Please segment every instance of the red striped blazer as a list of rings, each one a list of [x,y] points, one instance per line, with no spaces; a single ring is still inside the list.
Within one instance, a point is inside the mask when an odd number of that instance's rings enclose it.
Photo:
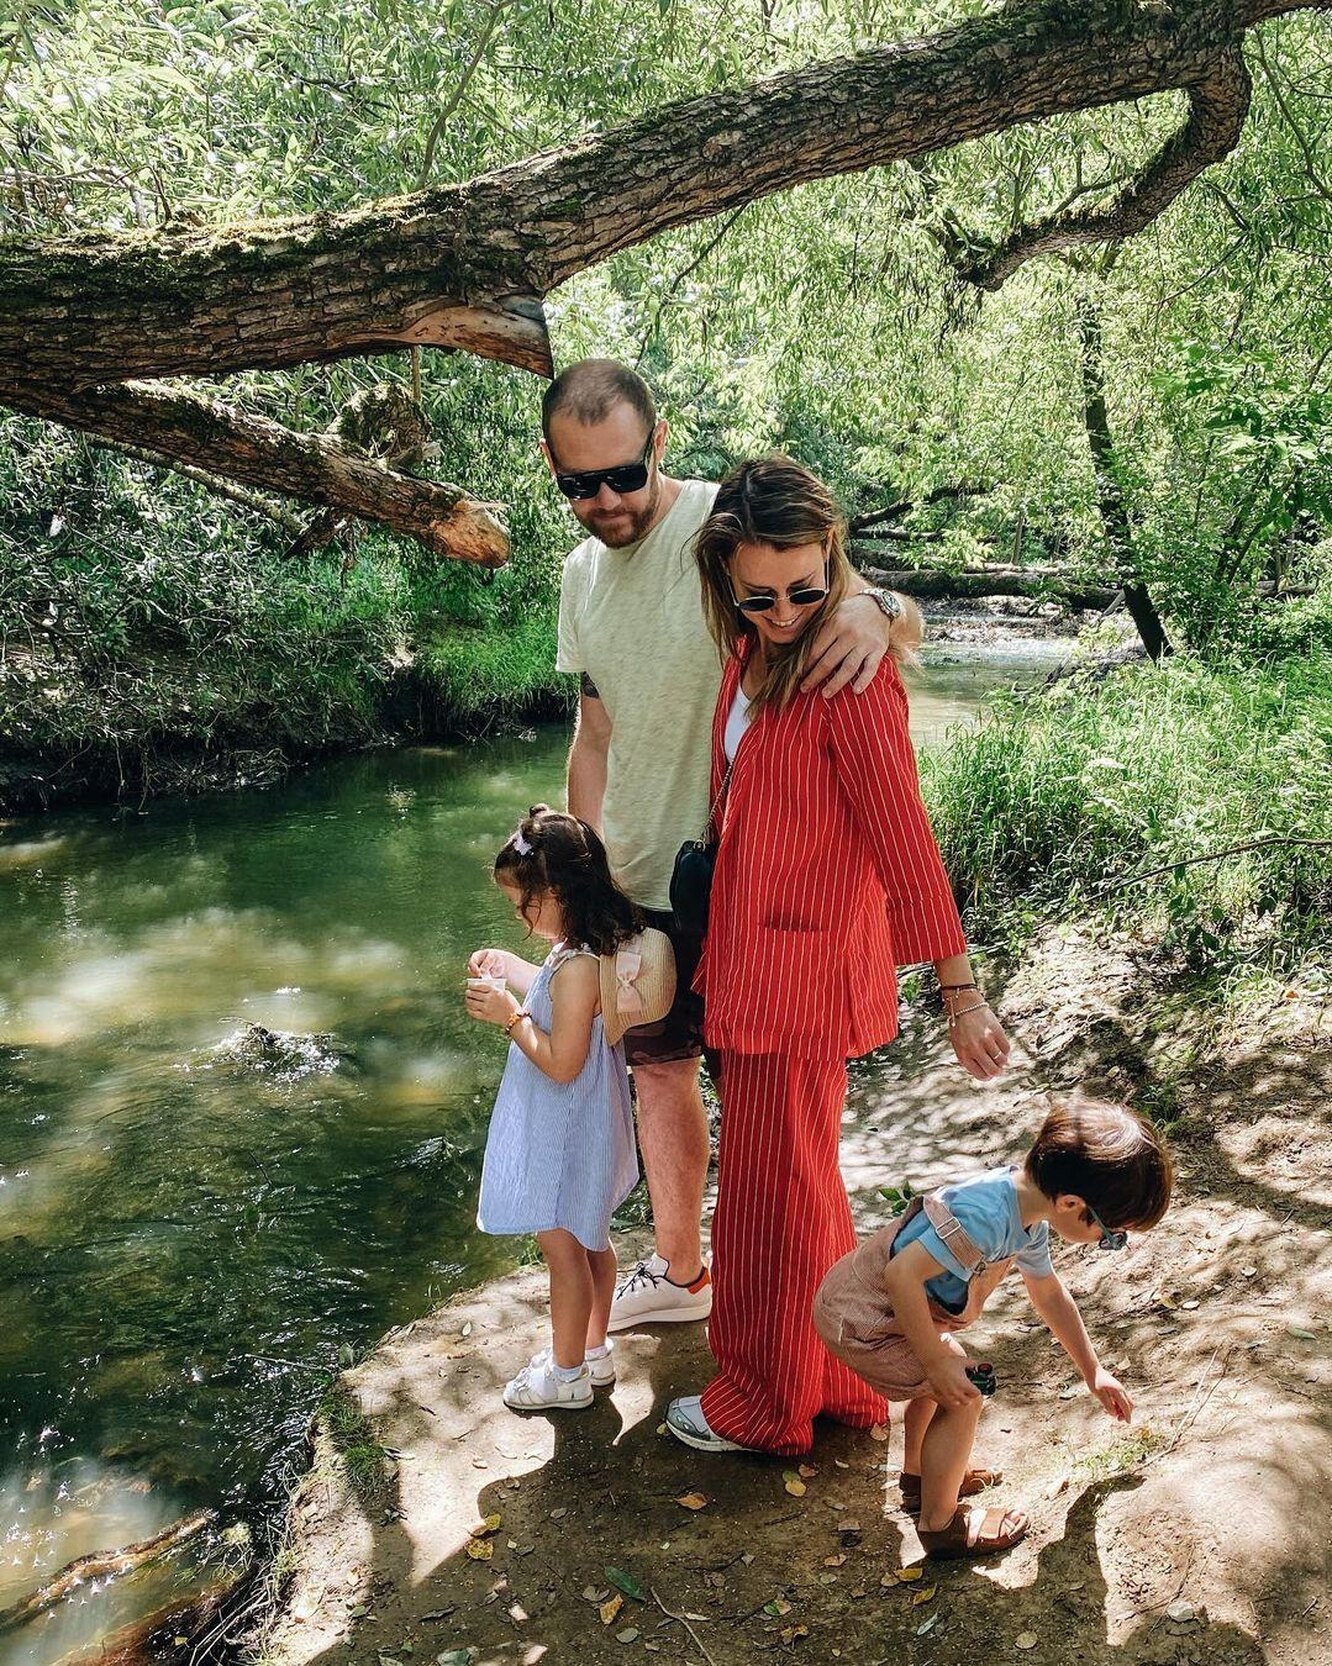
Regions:
[[[828,701],[821,693],[797,694],[781,710],[767,709],[753,722],[740,743],[723,807],[706,945],[694,986],[706,997],[705,1038],[715,1049],[833,1059],[858,1056],[891,1040],[898,1033],[896,966],[946,958],[967,949],[957,909],[919,791],[905,692],[895,663],[886,658],[869,687],[859,696],[845,689]],[[717,797],[725,772],[723,736],[744,663],[733,657],[725,667],[712,732],[712,794]]]

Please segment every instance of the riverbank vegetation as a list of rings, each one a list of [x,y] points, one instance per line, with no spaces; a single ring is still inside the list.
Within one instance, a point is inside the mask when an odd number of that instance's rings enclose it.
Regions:
[[[955,150],[800,187],[627,249],[563,284],[547,308],[557,362],[600,351],[640,365],[671,422],[671,468],[711,476],[740,456],[782,445],[828,476],[861,524],[861,553],[875,564],[959,569],[997,562],[1077,581],[1121,586],[1143,639],[1214,660],[1275,640],[1299,654],[1332,638],[1332,420],[1327,389],[1332,357],[1332,195],[1318,156],[1330,71],[1320,18],[1272,18],[1245,39],[1254,102],[1237,145],[1136,236],[1027,263],[994,292],[967,284],[967,259],[1042,212],[1097,200],[1131,177],[1180,117],[1176,92],[995,134]],[[333,430],[376,389],[418,393],[427,438],[400,467],[464,485],[505,512],[514,558],[493,576],[389,534],[196,469],[187,477],[26,417],[0,414],[0,765],[0,807],[89,789],[133,794],[236,772],[390,735],[460,731],[568,703],[551,663],[559,562],[577,534],[535,451],[540,379],[458,354],[401,354],[232,376],[224,392],[234,411],[314,433]],[[356,206],[396,192],[457,180],[689,94],[721,94],[763,74],[956,23],[979,9],[943,1],[867,11],[848,0],[723,12],[681,0],[614,22],[615,54],[605,53],[609,8],[456,0],[440,14],[330,4],[315,22],[283,0],[260,0],[236,18],[209,4],[56,7],[30,0],[4,38],[4,86],[13,124],[0,138],[0,232],[13,237],[169,227]]]
[[[1134,665],[995,700],[981,722],[923,761],[926,788],[949,869],[969,901],[979,935],[1002,931],[1021,938],[1034,921],[1089,916],[1150,934],[1165,955],[1198,976],[1251,970],[1286,978],[1328,947],[1327,922],[1332,912],[1332,802],[1326,789],[1332,749],[1332,660],[1324,651],[1306,658],[1214,665],[1180,657],[1164,667]]]

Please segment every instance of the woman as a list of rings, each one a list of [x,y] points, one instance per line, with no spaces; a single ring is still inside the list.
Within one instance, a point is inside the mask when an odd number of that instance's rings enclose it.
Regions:
[[[695,544],[706,615],[725,667],[713,728],[713,787],[720,829],[707,941],[695,985],[706,997],[706,1041],[721,1054],[722,1123],[719,1192],[713,1227],[714,1305],[708,1340],[720,1370],[702,1396],[672,1401],[666,1425],[684,1443],[702,1450],[805,1451],[819,1412],[861,1427],[887,1418],[886,1402],[825,1350],[810,1321],[812,1298],[823,1275],[856,1241],[837,1160],[847,1060],[883,1045],[897,1034],[896,966],[930,960],[936,970],[956,1056],[977,1080],[989,1080],[1005,1066],[1009,1043],[973,980],[958,914],[919,793],[904,692],[895,662],[886,658],[864,694],[804,694],[798,689],[817,624],[846,594],[851,575],[843,520],[827,487],[791,459],[775,457],[743,464],[725,480]]]

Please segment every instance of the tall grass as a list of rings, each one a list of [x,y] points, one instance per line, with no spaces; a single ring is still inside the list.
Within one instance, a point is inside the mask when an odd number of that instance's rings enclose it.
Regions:
[[[1145,927],[1200,968],[1257,963],[1277,972],[1329,948],[1328,921],[1332,906],[1332,654],[1267,664],[1208,667],[1181,658],[1162,667],[1122,667],[1101,680],[1075,679],[1035,693],[1001,696],[977,725],[922,761],[923,781],[945,860],[980,932],[1021,935],[1039,920],[1096,914],[1111,922]]]

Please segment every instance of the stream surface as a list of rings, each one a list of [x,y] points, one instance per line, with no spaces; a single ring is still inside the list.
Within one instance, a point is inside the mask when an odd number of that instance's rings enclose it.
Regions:
[[[515,1264],[515,1243],[478,1234],[473,1216],[487,1117],[505,1053],[502,1038],[462,1014],[466,955],[486,941],[523,949],[522,936],[487,876],[493,853],[529,803],[561,801],[567,730],[555,725],[515,739],[377,751],[329,762],[268,791],[54,815],[0,825],[0,1420],[0,1610],[78,1556],[142,1539],[191,1509],[212,1504],[232,1518],[263,1519],[299,1470],[308,1415],[334,1372],[391,1327]],[[1067,653],[1068,643],[1049,641],[951,649],[912,677],[913,726],[919,745],[935,745],[996,686],[1036,680]],[[86,1585],[48,1620],[0,1637],[0,1666],[43,1666],[159,1602],[170,1577]]]

